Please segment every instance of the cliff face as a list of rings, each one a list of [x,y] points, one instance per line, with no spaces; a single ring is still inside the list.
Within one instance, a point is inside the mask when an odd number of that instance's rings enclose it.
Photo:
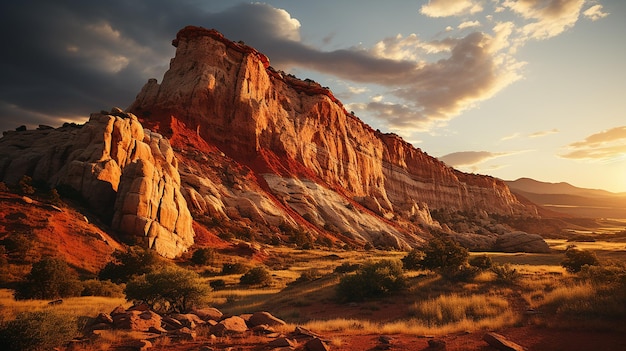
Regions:
[[[34,181],[43,182],[60,189],[70,189],[86,201],[89,207],[123,237],[142,242],[165,257],[174,257],[185,251],[193,242],[192,219],[185,200],[180,190],[180,177],[177,167],[177,161],[167,139],[142,127],[134,115],[115,110],[110,113],[93,113],[88,122],[81,126],[69,125],[57,129],[43,128],[37,130],[6,133],[0,141],[0,180],[14,185],[25,175],[31,176]]]
[[[302,81],[271,68],[267,58],[250,47],[228,41],[217,32],[196,27],[186,27],[178,33],[173,45],[177,47],[176,54],[160,86],[154,79],[147,83],[129,109],[149,123],[168,125],[174,120],[179,121],[207,142],[218,147],[231,157],[261,174],[270,173],[289,178],[308,179],[317,182],[358,203],[384,219],[408,217],[423,208],[467,211],[484,211],[495,214],[515,215],[533,213],[530,209],[519,203],[502,181],[490,177],[466,174],[450,168],[394,135],[377,132],[347,112],[330,91],[311,81]],[[268,182],[271,192],[276,193],[272,182]]]

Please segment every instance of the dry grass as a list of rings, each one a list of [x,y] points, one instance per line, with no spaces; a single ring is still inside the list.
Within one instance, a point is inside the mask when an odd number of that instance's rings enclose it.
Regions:
[[[53,308],[60,313],[68,313],[77,316],[94,316],[101,312],[108,312],[120,305],[127,306],[130,304],[123,298],[96,297],[92,296],[88,297],[76,297],[63,299],[63,303],[58,305],[52,306],[48,305],[49,300],[24,300],[16,301],[13,297],[13,291],[6,289],[0,289],[0,313],[3,318],[8,319],[12,319],[19,313]]]

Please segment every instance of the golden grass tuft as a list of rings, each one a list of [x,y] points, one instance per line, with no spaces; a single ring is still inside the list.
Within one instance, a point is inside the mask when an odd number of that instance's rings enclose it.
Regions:
[[[416,319],[423,322],[428,325],[444,326],[450,324],[459,323],[465,321],[485,321],[490,319],[497,318],[511,312],[508,302],[504,297],[492,295],[472,295],[466,296],[457,294],[441,295],[436,298],[418,302],[409,308],[409,312]]]

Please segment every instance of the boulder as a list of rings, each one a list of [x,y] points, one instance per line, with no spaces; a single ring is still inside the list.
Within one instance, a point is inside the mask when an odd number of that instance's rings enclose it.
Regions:
[[[151,311],[129,311],[124,314],[116,314],[112,316],[114,328],[119,329],[135,331],[143,331],[147,332],[151,328],[161,328],[162,319],[161,316]]]
[[[202,319],[202,320],[207,321],[211,320],[218,321],[222,318],[223,314],[223,313],[216,308],[210,307],[198,309],[195,308],[190,312],[196,315]]]
[[[284,337],[280,337],[268,343],[267,346],[271,348],[286,347],[295,347],[296,343],[294,341]]]
[[[174,314],[170,315],[170,317],[180,322],[184,327],[189,327],[187,328],[193,329],[198,325],[206,324],[206,322],[196,315],[191,313],[186,313],[188,314]]]
[[[317,338],[310,339],[312,340],[307,341],[305,345],[305,349],[309,351],[329,351],[330,349],[321,339]]]
[[[524,351],[525,348],[509,340],[504,336],[497,333],[492,332],[488,332],[483,336],[483,340],[493,347],[501,351]]]
[[[536,234],[531,234],[523,232],[510,232],[498,236],[494,244],[493,249],[496,251],[506,252],[510,253],[515,252],[540,253],[550,253],[551,251],[548,245],[540,235]]]
[[[232,316],[221,321],[217,324],[210,328],[211,333],[221,336],[232,334],[238,334],[246,332],[248,329],[245,320],[240,317],[236,316]]]
[[[278,326],[287,324],[282,319],[277,318],[268,312],[256,312],[250,317],[247,323],[251,328],[260,325],[266,325],[271,327]]]

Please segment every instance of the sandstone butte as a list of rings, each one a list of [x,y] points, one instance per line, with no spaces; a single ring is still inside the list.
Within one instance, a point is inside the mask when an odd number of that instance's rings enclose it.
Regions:
[[[403,248],[420,245],[431,228],[448,231],[430,217],[431,210],[464,211],[484,215],[537,216],[536,207],[520,203],[501,179],[457,171],[409,144],[396,135],[374,130],[346,110],[328,89],[310,80],[302,80],[271,68],[268,57],[245,44],[232,42],[214,30],[188,26],[179,31],[173,43],[177,52],[160,84],[151,78],[127,110],[93,115],[82,128],[65,126],[57,129],[7,133],[0,141],[0,180],[15,184],[24,173],[53,185],[67,185],[81,194],[93,208],[111,223],[111,228],[123,234],[143,238],[146,244],[168,257],[176,256],[193,244],[192,214],[197,220],[210,218],[242,227],[265,226],[270,234],[286,227],[299,228],[314,236],[361,246],[368,242],[377,246]]]

